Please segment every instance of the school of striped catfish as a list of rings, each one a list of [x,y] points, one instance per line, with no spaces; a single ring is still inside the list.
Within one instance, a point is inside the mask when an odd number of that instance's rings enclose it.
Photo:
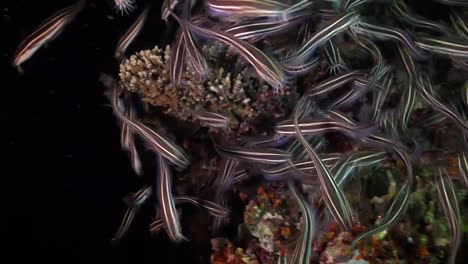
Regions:
[[[149,230],[154,233],[164,230],[170,240],[176,242],[189,241],[181,224],[180,204],[188,203],[205,209],[213,218],[213,232],[219,232],[223,225],[229,225],[230,211],[226,196],[235,186],[252,178],[284,182],[301,212],[301,235],[286,255],[286,263],[311,263],[312,243],[318,236],[324,221],[336,223],[340,230],[353,232],[352,248],[358,247],[359,243],[393,227],[407,214],[415,186],[415,168],[422,158],[435,151],[456,157],[454,171],[444,162],[433,166],[433,181],[437,188],[438,205],[446,220],[450,235],[450,244],[446,260],[454,264],[463,239],[460,200],[456,193],[468,188],[468,0],[430,0],[426,1],[382,0],[164,0],[160,11],[155,9],[158,1],[114,0],[115,8],[123,15],[135,16],[135,21],[116,43],[115,57],[124,63],[127,59],[127,50],[135,39],[145,37],[141,32],[149,15],[158,16],[175,31],[167,42],[170,48],[169,69],[170,89],[178,89],[196,82],[205,84],[215,69],[203,47],[217,45],[225,48],[237,61],[232,73],[247,72],[256,85],[271,87],[273,95],[292,90],[300,95],[282,120],[273,120],[270,133],[231,134],[230,124],[236,115],[204,109],[186,109],[199,124],[216,161],[214,180],[209,184],[210,192],[202,198],[177,192],[175,175],[186,175],[195,164],[193,150],[171,131],[147,122],[149,112],[116,78],[103,74],[101,79],[121,130],[121,146],[128,153],[135,174],[150,179],[149,183],[125,198],[128,209],[113,241],[122,240],[143,205],[152,202],[155,212]],[[349,200],[347,194],[348,183],[359,178],[363,168],[379,167],[389,162],[399,167],[398,188],[379,220],[360,233],[353,231],[363,215]],[[86,11],[87,1],[81,0],[51,16],[19,45],[12,64],[20,71],[27,73],[23,67],[39,48],[59,35],[75,17]],[[140,155],[152,155],[156,171],[146,171]],[[451,138],[434,144],[431,140],[442,131],[450,131]],[[304,198],[313,194],[324,206],[317,207]]]

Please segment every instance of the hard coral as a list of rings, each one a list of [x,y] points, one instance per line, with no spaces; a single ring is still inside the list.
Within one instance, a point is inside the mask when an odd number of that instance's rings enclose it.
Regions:
[[[270,86],[250,77],[244,71],[236,72],[228,72],[221,66],[215,67],[213,71],[205,76],[205,80],[199,80],[192,67],[187,66],[182,77],[182,82],[177,86],[171,83],[169,75],[170,69],[170,56],[171,50],[169,46],[164,50],[156,47],[151,50],[143,50],[133,55],[120,65],[120,83],[124,88],[141,96],[143,101],[163,109],[166,114],[181,120],[199,123],[193,114],[198,111],[206,111],[219,113],[229,118],[231,131],[240,131],[245,134],[251,132],[252,123],[262,123],[257,120],[271,119],[270,124],[274,120],[284,118],[293,101],[296,97],[296,93],[292,90],[282,90],[277,92]],[[270,128],[256,126],[254,132],[265,131]],[[223,58],[228,55],[222,53],[210,52]],[[216,64],[223,64],[217,60],[212,61]],[[202,122],[200,126],[208,126]],[[216,127],[211,129],[217,131]]]

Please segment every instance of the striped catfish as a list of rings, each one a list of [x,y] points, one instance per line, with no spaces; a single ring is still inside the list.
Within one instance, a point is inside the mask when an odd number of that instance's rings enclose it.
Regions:
[[[443,210],[448,221],[448,226],[450,230],[450,245],[449,258],[448,263],[455,264],[456,262],[456,256],[461,244],[462,234],[461,219],[458,201],[456,192],[453,184],[449,176],[447,171],[439,168],[435,173],[435,180],[438,194],[439,202]]]
[[[457,124],[465,133],[468,132],[468,122],[458,113],[441,102],[439,98],[437,98],[433,89],[432,84],[428,77],[422,74],[421,74],[418,80],[418,93],[425,102],[436,110],[449,118]]]
[[[191,65],[202,79],[206,74],[208,70],[208,65],[199,45],[192,34],[189,30],[185,20],[181,19],[173,13],[171,13],[173,17],[177,20],[181,28],[182,33],[184,42],[185,52],[188,60],[190,61]]]
[[[384,215],[381,219],[378,224],[366,231],[360,234],[354,239],[352,243],[352,247],[356,247],[359,242],[363,239],[371,236],[389,228],[393,225],[397,223],[406,212],[408,208],[409,203],[411,199],[411,187],[414,181],[414,177],[412,165],[407,153],[398,148],[394,147],[392,150],[396,155],[402,161],[406,168],[407,174],[406,180],[398,192],[387,210]]]
[[[461,57],[465,58],[468,57],[468,45],[466,40],[459,40],[455,39],[447,40],[449,39],[429,38],[420,38],[416,41],[416,45],[422,49],[427,50],[434,53],[452,56],[455,57]]]
[[[181,226],[178,213],[175,207],[175,203],[174,198],[172,194],[172,175],[171,170],[166,161],[161,155],[157,155],[158,170],[156,184],[157,193],[156,197],[159,204],[159,208],[166,232],[171,240],[176,241],[186,240],[182,233]]]
[[[277,89],[285,87],[285,75],[282,69],[276,60],[270,57],[254,46],[245,41],[241,40],[226,32],[212,28],[204,28],[185,21],[184,23],[191,32],[209,38],[213,38],[226,44],[236,49],[240,56],[248,62],[256,71],[259,77],[261,78]],[[183,21],[180,17],[179,20]]]
[[[333,175],[330,172],[322,160],[315,151],[308,143],[302,134],[299,127],[298,119],[302,112],[306,111],[310,107],[306,97],[302,97],[296,106],[294,114],[294,120],[296,131],[296,136],[301,142],[306,150],[309,157],[313,162],[315,164],[318,178],[322,187],[323,197],[328,208],[339,226],[344,230],[350,230],[353,224],[351,208],[342,190],[338,187]]]
[[[126,211],[124,215],[123,219],[118,229],[118,230],[112,239],[113,242],[116,242],[122,239],[122,238],[128,231],[130,226],[133,221],[135,216],[139,209],[139,207],[135,206],[130,206]]]
[[[295,3],[285,3],[284,1],[264,0],[207,0],[207,4],[212,12],[212,15],[227,16],[234,16],[235,18],[242,17],[259,17],[257,16],[272,17],[286,16],[289,14],[306,8],[312,4],[310,1],[302,0]]]
[[[458,165],[460,173],[461,176],[466,187],[468,188],[468,152],[458,153]]]
[[[311,38],[306,41],[295,51],[293,53],[290,59],[295,60],[302,60],[307,57],[311,54],[319,47],[325,43],[334,36],[341,33],[359,21],[359,16],[356,12],[352,11],[339,16],[328,22],[324,27],[314,34]]]
[[[352,82],[356,80],[356,78],[363,76],[362,72],[355,70],[357,71],[352,71],[337,75],[325,80],[314,86],[308,89],[307,90],[305,94],[309,97],[313,97],[325,94],[343,86],[348,83]]]
[[[450,16],[451,21],[454,28],[458,35],[464,39],[468,39],[468,27],[465,23],[464,21],[457,12],[452,12]]]
[[[339,48],[330,40],[328,40],[325,45],[323,52],[325,58],[329,67],[329,72],[333,75],[341,74],[346,71],[348,71],[348,68],[341,57]]]
[[[133,133],[129,127],[126,123],[122,123],[121,132],[121,145],[123,149],[128,151],[130,155],[130,159],[131,163],[133,169],[137,175],[142,175],[143,171],[142,170],[142,166],[139,154],[136,145]],[[136,116],[135,109],[134,105],[130,101],[128,96],[125,101],[127,101],[124,111],[126,116],[131,120],[136,120]]]
[[[41,47],[51,40],[58,36],[67,24],[69,24],[83,8],[85,4],[85,0],[81,0],[76,3],[59,11],[45,21],[31,34],[20,44],[15,53],[14,58],[13,65],[17,68],[19,72],[23,72],[21,65],[27,60]]]
[[[228,189],[232,182],[237,169],[239,162],[233,159],[228,158],[226,159],[222,159],[221,163],[218,167],[218,170],[216,182],[218,193],[222,193],[227,189]]]
[[[363,144],[375,147],[383,148],[392,150],[393,148],[406,149],[406,147],[400,143],[394,140],[393,140],[374,133],[362,138],[360,138],[360,140]],[[348,124],[352,126],[356,126],[356,122],[338,111],[329,111],[330,116],[331,116],[335,119],[339,120]]]
[[[449,29],[443,25],[427,20],[417,15],[416,13],[412,12],[404,0],[393,0],[393,4],[391,9],[396,16],[400,18],[407,23],[413,26],[421,28],[429,29],[434,31],[443,33],[448,32]]]
[[[227,129],[229,128],[230,120],[228,117],[222,114],[217,113],[208,111],[200,110],[198,111],[192,111],[192,113],[195,117],[195,118],[199,120],[204,124],[210,127],[217,128]]]
[[[444,4],[452,6],[468,6],[468,0],[435,0],[443,4]]]
[[[313,161],[309,160],[295,160],[290,163],[285,163],[263,168],[262,167],[262,172],[270,176],[279,176],[287,174],[295,171],[296,170],[302,174],[307,174],[316,175],[316,170]],[[342,158],[341,154],[335,153],[330,154],[324,154],[322,158],[323,162],[325,163],[328,168],[331,168],[336,162]]]
[[[120,11],[122,14],[125,13],[127,14],[135,9],[135,0],[114,0],[114,4],[116,9]]]
[[[382,114],[382,109],[389,92],[393,84],[393,75],[388,75],[386,76],[385,76],[383,81],[379,88],[380,89],[374,89],[372,90],[373,94],[373,99],[372,103],[373,113],[372,119],[374,122],[380,118]]]
[[[108,96],[111,102],[112,107],[118,119],[127,125],[131,129],[133,133],[140,135],[152,149],[166,158],[172,163],[181,168],[187,167],[190,163],[188,155],[176,144],[160,134],[156,132],[137,120],[132,120],[122,113],[119,106],[122,102],[119,96],[119,84],[114,80],[108,76],[102,75],[101,78],[104,82],[109,82],[111,90]]]
[[[179,2],[179,0],[164,0],[162,5],[161,8],[161,18],[165,21],[167,22],[172,10],[174,10],[174,9]]]
[[[351,27],[353,32],[359,34],[368,35],[376,38],[385,40],[390,39],[397,40],[408,49],[413,56],[417,56],[419,57],[423,55],[416,42],[412,39],[408,33],[403,31],[399,29],[389,27],[381,26],[376,25],[361,21],[361,22]]]
[[[208,210],[208,211],[212,216],[224,218],[228,217],[230,213],[228,209],[217,203],[191,196],[179,196],[174,199],[177,204],[182,203],[189,203],[198,206],[200,206]]]
[[[310,15],[309,13],[301,12],[287,17],[275,20],[268,20],[262,19],[239,24],[226,29],[226,32],[241,40],[246,40],[257,41],[265,37],[271,36],[275,34],[281,33],[290,28],[296,25],[309,17]]]
[[[404,88],[403,94],[401,98],[399,110],[400,111],[401,121],[403,128],[406,128],[408,123],[416,101],[416,86],[415,82],[417,77],[416,74],[416,68],[413,60],[407,50],[399,45],[398,48],[400,56],[405,68],[407,75],[407,86],[405,90]]]
[[[357,9],[363,4],[367,2],[369,2],[372,0],[345,0],[344,9],[347,11]]]
[[[310,135],[317,135],[328,132],[333,132],[335,131],[344,133],[353,137],[359,137],[366,136],[374,130],[374,125],[350,126],[347,124],[331,118],[326,118],[324,119],[310,119],[302,120],[297,124],[301,134]],[[288,120],[281,123],[276,126],[276,133],[281,134],[292,135],[296,135],[296,129],[294,120]]]
[[[291,263],[305,264],[309,264],[311,256],[312,246],[314,236],[317,230],[317,225],[314,212],[311,208],[306,199],[299,195],[294,184],[292,180],[289,180],[288,183],[289,191],[293,196],[297,203],[302,214],[302,221],[300,233],[301,234],[295,245],[294,251],[291,255],[290,260]]]
[[[176,35],[174,44],[172,46],[170,60],[170,79],[173,84],[177,86],[182,80],[182,76],[184,72],[185,68],[185,60],[186,52],[185,43],[185,39],[184,33],[180,32]]]
[[[112,239],[114,242],[118,241],[127,233],[130,226],[133,221],[136,214],[144,203],[148,200],[151,195],[151,187],[145,187],[137,191],[124,198],[124,202],[128,205],[128,209],[126,211],[122,221],[116,233]]]
[[[290,137],[288,137],[284,135],[278,134],[273,134],[275,135],[267,136],[257,136],[251,137],[246,140],[242,143],[243,146],[250,147],[256,146],[259,147],[274,147],[272,148],[280,147],[286,144],[290,141]]]
[[[137,19],[119,41],[116,48],[114,55],[117,58],[121,59],[125,54],[125,52],[128,47],[138,35],[143,27],[147,19],[149,8],[145,8]]]
[[[250,148],[235,146],[226,146],[216,145],[216,149],[218,153],[224,156],[231,158],[254,163],[269,164],[278,164],[289,161],[291,157],[290,153],[278,149],[268,148]]]
[[[356,168],[374,165],[382,161],[387,159],[387,153],[382,151],[371,151],[362,151],[354,152],[339,161],[335,162],[331,169],[335,177],[336,182],[340,188],[344,188],[344,186],[349,180],[352,175],[351,172]]]

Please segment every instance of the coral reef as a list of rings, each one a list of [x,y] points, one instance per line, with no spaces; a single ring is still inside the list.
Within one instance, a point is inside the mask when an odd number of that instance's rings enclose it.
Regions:
[[[267,84],[262,84],[256,79],[248,76],[242,71],[236,73],[226,72],[222,66],[227,63],[218,60],[227,58],[226,52],[214,52],[215,48],[206,48],[211,54],[213,64],[221,66],[213,66],[216,70],[206,76],[201,82],[191,66],[187,66],[182,77],[183,81],[177,86],[171,83],[169,74],[170,68],[171,49],[168,45],[164,50],[156,47],[151,50],[143,50],[131,56],[120,65],[120,84],[131,92],[135,92],[141,95],[141,100],[154,106],[161,107],[167,115],[172,116],[180,120],[192,122],[209,127],[194,116],[197,111],[207,111],[219,113],[230,119],[229,126],[230,130],[245,135],[272,131],[272,127],[267,126],[259,131],[250,131],[259,127],[251,124],[262,122],[259,120],[268,120],[271,125],[276,120],[282,120],[291,109],[292,103],[298,98],[294,88],[276,92]],[[220,129],[211,128],[215,132],[224,132]]]
[[[458,249],[467,247],[468,188],[468,0],[404,1],[329,0],[325,1],[290,0],[174,1],[164,0],[161,16],[170,27],[177,28],[164,51],[157,47],[134,54],[120,64],[120,82],[106,75],[102,78],[114,112],[122,128],[122,147],[127,150],[136,173],[141,174],[142,168],[138,153],[141,138],[157,157],[157,176],[146,179],[154,188],[146,186],[125,199],[128,206],[115,240],[120,239],[127,230],[137,211],[151,195],[155,196],[155,216],[150,227],[152,234],[163,228],[171,241],[180,242],[185,239],[177,207],[182,203],[190,203],[203,208],[211,215],[212,263],[437,263],[462,261],[467,253]],[[146,8],[118,45],[118,54],[123,55],[128,44],[138,33],[147,14]],[[27,51],[44,42],[32,41],[31,46],[23,45],[15,61],[17,67],[33,53]],[[77,7],[63,11],[71,17]],[[237,236],[231,230],[240,223]]]

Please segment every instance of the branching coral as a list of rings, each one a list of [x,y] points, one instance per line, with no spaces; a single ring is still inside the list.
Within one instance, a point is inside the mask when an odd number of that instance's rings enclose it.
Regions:
[[[247,135],[250,131],[251,124],[257,118],[277,120],[284,118],[287,112],[287,108],[297,97],[294,91],[284,91],[280,93],[274,93],[273,89],[268,84],[260,85],[253,79],[246,76],[242,71],[236,74],[226,72],[222,67],[218,68],[212,73],[205,76],[206,80],[199,81],[193,68],[188,65],[184,72],[181,84],[177,86],[172,84],[169,77],[170,67],[171,50],[168,46],[164,51],[156,47],[152,50],[145,50],[133,55],[120,65],[120,77],[122,86],[132,92],[136,92],[141,95],[143,101],[162,108],[165,113],[180,120],[190,120],[197,123],[196,113],[200,111],[208,111],[223,114],[230,120],[229,127],[233,130],[238,130],[242,128],[242,132]],[[225,52],[214,52],[215,48],[206,48],[207,52],[219,59],[226,58]],[[202,126],[209,126],[201,122]]]

